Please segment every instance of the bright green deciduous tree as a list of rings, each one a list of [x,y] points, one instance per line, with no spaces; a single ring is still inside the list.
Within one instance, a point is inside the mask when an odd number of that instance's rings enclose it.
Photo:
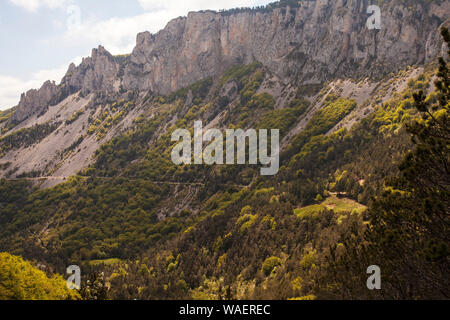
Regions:
[[[55,275],[50,278],[42,271],[32,265],[31,263],[24,260],[20,257],[11,255],[7,253],[0,253],[0,300],[67,300],[80,299],[80,295],[76,291],[68,289],[65,280],[59,275]]]

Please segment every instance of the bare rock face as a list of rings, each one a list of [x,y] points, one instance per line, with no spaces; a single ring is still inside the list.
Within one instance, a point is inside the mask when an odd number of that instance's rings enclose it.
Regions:
[[[366,12],[371,1],[363,0],[318,0],[314,1],[302,1],[299,8],[281,8],[247,11],[235,13],[197,12],[170,22],[165,29],[154,35],[147,32],[139,35],[122,81],[123,86],[128,89],[151,90],[165,94],[186,86],[196,81],[216,74],[233,65],[259,61],[280,77],[295,81],[299,84],[318,83],[337,77],[381,76],[406,66],[424,62],[440,53],[438,29],[450,12],[449,0],[431,4],[421,0],[407,6],[396,0],[386,2],[381,8],[381,30],[369,30],[366,23],[370,15]]]
[[[51,97],[55,90],[54,85],[46,84],[38,91],[31,91],[22,97],[14,121],[21,121],[29,115],[44,109],[53,98],[57,103],[71,94],[79,92],[84,95],[94,91],[102,91],[108,93],[124,90],[149,90],[161,94],[168,94],[202,79],[220,74],[231,66],[259,61],[280,78],[298,85],[320,83],[338,78],[355,78],[368,77],[377,78],[410,65],[421,64],[444,53],[438,27],[449,24],[450,0],[432,1],[420,0],[405,4],[400,0],[385,1],[381,8],[381,30],[371,30],[367,27],[369,0],[323,0],[299,1],[299,7],[268,7],[261,9],[220,12],[206,11],[189,13],[187,17],[175,18],[162,30],[154,35],[148,32],[138,34],[136,46],[129,57],[114,57],[102,47],[93,50],[91,57],[85,58],[79,66],[71,65],[58,90],[56,97]]]
[[[22,94],[21,99],[16,112],[10,121],[15,123],[19,123],[33,114],[43,112],[49,105],[53,105],[58,103],[71,94],[79,92],[84,96],[94,91],[111,92],[117,92],[120,87],[120,78],[117,76],[120,66],[113,56],[100,45],[97,49],[93,49],[91,57],[84,58],[81,64],[77,67],[72,63],[69,67],[68,71],[58,87],[54,82],[47,81],[40,90],[29,90],[26,94]]]
[[[38,114],[42,112],[45,112],[49,105],[53,102],[56,95],[58,91],[58,87],[56,86],[55,82],[47,81],[43,85],[38,91],[34,89],[30,90],[26,93],[22,94],[21,99],[14,115],[12,116],[11,121],[15,123],[19,123],[30,116],[34,114]]]
[[[80,66],[76,67],[72,64],[69,69],[61,84],[64,89],[68,90],[67,94],[70,94],[79,91],[84,95],[86,95],[91,92],[100,90],[105,91],[117,91],[119,87],[118,83],[119,81],[117,76],[119,69],[119,64],[113,56],[103,47],[99,45],[98,49],[93,49],[91,56],[92,57],[84,58]]]

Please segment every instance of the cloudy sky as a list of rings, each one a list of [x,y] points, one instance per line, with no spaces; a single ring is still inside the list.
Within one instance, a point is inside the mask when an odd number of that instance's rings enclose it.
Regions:
[[[83,56],[88,56],[93,48],[101,44],[113,54],[130,53],[135,44],[136,34],[147,30],[154,33],[163,28],[167,22],[174,18],[186,15],[189,11],[211,9],[216,10],[237,7],[250,7],[268,4],[275,0],[0,0],[0,42],[2,46],[0,53],[0,111],[17,105],[21,93],[33,88],[39,88],[45,80],[55,80],[58,84],[71,62],[80,63]]]

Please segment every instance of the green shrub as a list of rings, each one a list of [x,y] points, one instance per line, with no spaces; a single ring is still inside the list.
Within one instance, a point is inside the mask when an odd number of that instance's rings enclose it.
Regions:
[[[84,111],[83,110],[79,110],[73,114],[68,120],[65,121],[66,125],[69,125],[75,122],[80,116],[84,114]]]
[[[265,260],[262,266],[262,271],[265,276],[269,276],[274,269],[282,264],[282,260],[280,258],[272,256],[272,257],[269,258]]]

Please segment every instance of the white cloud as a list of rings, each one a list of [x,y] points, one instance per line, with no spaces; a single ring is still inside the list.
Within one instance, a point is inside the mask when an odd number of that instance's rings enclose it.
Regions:
[[[147,31],[154,33],[164,28],[169,21],[180,16],[184,16],[191,11],[211,9],[212,10],[227,9],[237,7],[251,7],[266,4],[273,1],[265,0],[229,0],[225,1],[193,0],[188,1],[184,0],[138,0],[140,4],[147,12],[136,16],[123,18],[113,18],[101,21],[91,20],[87,20],[81,17],[81,26],[69,29],[63,36],[62,43],[67,46],[91,46],[95,47],[100,44],[113,54],[117,54],[130,53],[135,45],[135,41],[137,33]]]
[[[168,22],[167,18],[156,13],[149,12],[137,16],[124,18],[113,18],[106,20],[99,21],[93,20],[82,20],[80,27],[68,29],[63,36],[61,43],[67,47],[95,47],[102,45],[113,54],[130,53],[134,47],[137,33],[147,30],[153,31]]]
[[[40,8],[41,7],[47,7],[52,9],[59,8],[63,7],[69,3],[73,1],[71,0],[9,0],[9,2],[24,9],[28,11],[33,12]]]
[[[34,73],[26,79],[19,78],[0,74],[0,111],[17,105],[19,102],[21,94],[31,89],[37,89],[41,87],[45,81],[49,80],[56,81],[58,84],[66,72],[70,63],[68,63],[54,69],[41,70]],[[72,61],[76,63],[81,63],[81,57],[78,57]]]

